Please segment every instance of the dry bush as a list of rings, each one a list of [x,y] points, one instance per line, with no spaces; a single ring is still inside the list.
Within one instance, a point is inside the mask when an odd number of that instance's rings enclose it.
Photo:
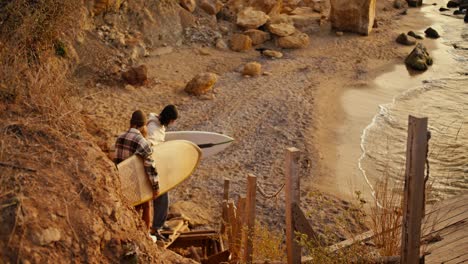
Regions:
[[[254,260],[263,261],[275,261],[286,262],[286,249],[283,243],[285,239],[284,234],[278,231],[274,231],[270,230],[267,226],[263,225],[256,221],[253,242],[253,256]]]

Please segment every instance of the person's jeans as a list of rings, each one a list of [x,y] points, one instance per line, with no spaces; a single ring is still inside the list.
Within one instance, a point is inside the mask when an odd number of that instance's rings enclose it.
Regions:
[[[162,228],[166,220],[168,214],[169,198],[167,191],[166,193],[158,197],[154,200],[153,201],[153,223],[152,227],[154,230],[158,230]]]

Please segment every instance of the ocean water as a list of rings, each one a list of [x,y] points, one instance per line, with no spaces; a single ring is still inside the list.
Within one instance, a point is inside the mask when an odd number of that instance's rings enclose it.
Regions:
[[[429,182],[431,189],[428,202],[432,202],[462,193],[468,192],[468,25],[459,17],[442,15],[438,10],[439,7],[425,7],[424,14],[434,22],[433,26],[443,37],[435,41],[437,48],[430,53],[434,59],[434,65],[427,72],[418,74],[410,73],[404,65],[397,66],[395,70],[379,77],[375,82],[378,88],[394,94],[392,100],[379,104],[378,110],[372,120],[362,132],[361,139],[361,155],[358,161],[358,165],[361,175],[365,179],[372,191],[378,181],[385,176],[401,186],[404,176],[408,115],[413,115],[419,117],[428,117],[430,130],[432,136],[429,142],[429,150],[430,178]]]

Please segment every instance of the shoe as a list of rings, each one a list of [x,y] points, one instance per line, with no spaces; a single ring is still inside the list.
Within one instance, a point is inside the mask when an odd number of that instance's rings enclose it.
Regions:
[[[173,229],[169,226],[166,224],[164,224],[160,229],[160,231],[173,231]]]
[[[169,242],[169,239],[165,237],[164,237],[159,231],[154,234],[154,235],[157,239],[159,241],[165,242]]]
[[[149,234],[150,237],[155,244],[158,240],[157,236],[156,236]]]

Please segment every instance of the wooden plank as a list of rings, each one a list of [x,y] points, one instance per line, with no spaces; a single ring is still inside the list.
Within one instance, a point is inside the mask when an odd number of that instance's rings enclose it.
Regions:
[[[227,250],[211,256],[210,256],[206,259],[201,261],[202,264],[217,264],[230,261],[229,260],[229,258],[231,254],[229,250]]]
[[[417,118],[409,115],[408,124],[408,131],[406,157],[406,168],[404,193],[402,234],[401,251],[401,264],[418,263],[420,256],[421,221],[423,217],[424,203],[425,183],[424,179],[425,175],[425,167],[427,147],[427,118]]]
[[[286,171],[286,181],[285,185],[286,191],[285,190],[286,200],[286,240],[287,254],[288,264],[296,264],[301,263],[301,249],[295,238],[295,221],[293,211],[293,204],[295,203],[300,206],[300,182],[298,172],[298,164],[297,166],[300,151],[296,148],[288,148],[286,151]]]
[[[249,174],[247,178],[247,185],[246,202],[244,214],[244,219],[247,230],[246,234],[244,238],[244,255],[243,257],[244,263],[252,263],[253,257],[253,241],[255,224],[256,202],[256,176]]]
[[[304,213],[300,207],[297,203],[293,203],[292,208],[293,211],[294,225],[295,230],[303,234],[307,235],[308,239],[317,242],[318,244],[322,244],[322,241],[319,241],[319,237],[313,229]]]

